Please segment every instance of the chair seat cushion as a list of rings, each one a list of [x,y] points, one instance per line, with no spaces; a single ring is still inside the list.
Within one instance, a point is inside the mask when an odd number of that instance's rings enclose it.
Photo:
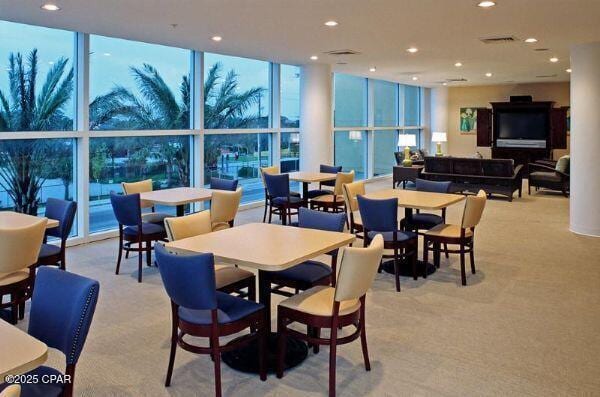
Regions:
[[[290,192],[290,196],[297,197],[301,197],[301,194],[299,192],[291,191]]]
[[[142,235],[147,235],[154,234],[165,233],[165,228],[161,225],[150,223],[142,223]],[[124,235],[136,236],[138,232],[138,225],[134,226],[129,226],[124,229]]]
[[[169,217],[173,217],[173,215],[166,214],[164,213],[151,212],[147,213],[143,213],[142,216],[142,221],[146,223],[163,224],[165,218]]]
[[[33,375],[39,379],[38,383],[21,384],[21,397],[57,397],[62,395],[63,389],[63,384],[56,381],[53,383],[48,383],[51,375],[55,379],[60,379],[61,376],[65,376],[61,372],[53,368],[46,366],[41,366],[29,372],[24,376]],[[45,382],[41,382],[43,378]],[[0,390],[2,390],[1,386]]]
[[[300,282],[313,283],[331,275],[332,271],[331,267],[317,261],[310,260],[284,270],[275,272],[272,275],[273,278]]]
[[[413,214],[410,223],[410,225],[417,229],[430,229],[435,226],[444,223],[444,219],[440,215],[428,213],[420,213],[418,214]]]
[[[38,258],[45,258],[53,256],[60,255],[61,250],[60,247],[52,244],[42,244]]]
[[[230,228],[230,227],[229,223],[225,222],[215,222],[211,225],[213,233],[215,231],[224,230]]]
[[[238,268],[233,266],[223,265],[216,265],[215,268],[216,284],[216,288],[219,289],[224,287],[254,276],[252,272]]]
[[[402,242],[417,238],[417,234],[413,232],[407,231],[397,231],[397,241]],[[368,234],[369,239],[373,239],[377,234],[381,234],[383,237],[385,242],[390,242],[394,241],[393,232],[385,232],[369,231]]]
[[[537,172],[532,172],[529,177],[531,181],[535,181],[536,180],[540,181],[555,182],[561,182],[561,179],[559,175],[554,172],[543,172],[539,171]]]
[[[339,195],[328,194],[320,196],[319,196],[312,199],[311,202],[316,203],[320,203],[331,204],[335,203],[341,205],[344,203],[343,196]]]
[[[459,238],[461,234],[461,227],[458,225],[440,224],[427,231],[425,234],[427,236],[444,237],[453,238]],[[470,229],[465,229],[465,237],[471,237],[473,234]]]
[[[290,196],[288,201],[288,197],[277,197],[272,200],[273,204],[277,205],[292,204],[299,204],[303,201],[300,197],[294,196]]]
[[[28,278],[30,274],[29,268],[25,268],[15,272],[7,273],[0,273],[0,286],[4,286],[16,283],[24,280]]]
[[[330,194],[334,193],[330,190],[324,189],[316,189],[314,190],[309,190],[307,194],[307,196],[310,200],[311,199],[321,196]]]
[[[279,304],[281,306],[301,312],[313,315],[331,317],[334,303],[335,288],[327,286],[315,286],[305,291],[286,299]],[[354,299],[352,300],[344,301],[340,303],[339,314],[341,315],[350,314],[360,309],[360,300]]]
[[[217,317],[219,324],[224,324],[234,322],[263,309],[265,305],[217,291]],[[194,324],[201,325],[207,325],[211,324],[211,310],[197,310],[179,307],[179,316],[181,320]]]

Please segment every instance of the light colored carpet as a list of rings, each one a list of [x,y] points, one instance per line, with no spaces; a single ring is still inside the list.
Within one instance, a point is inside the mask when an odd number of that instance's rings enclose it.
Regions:
[[[468,287],[461,287],[457,255],[442,261],[441,269],[427,279],[401,278],[402,292],[396,294],[392,275],[379,274],[368,297],[367,330],[373,370],[364,372],[359,341],[338,349],[338,396],[450,395],[600,395],[600,240],[578,236],[568,232],[568,200],[558,195],[539,193],[509,203],[503,200],[490,200],[476,234],[476,275],[468,274]],[[75,393],[84,396],[207,396],[213,395],[212,364],[209,358],[178,350],[171,388],[163,387],[167,363],[170,326],[170,307],[156,268],[145,268],[143,285],[136,282],[137,257],[133,257],[121,264],[121,276],[114,275],[117,243],[115,239],[69,248],[67,269],[101,281],[100,298],[89,336],[77,368]],[[229,396],[319,396],[327,393],[328,348],[324,348],[280,380],[272,375],[263,383],[257,377],[236,372],[223,365],[223,392]],[[262,207],[240,213],[238,223],[261,221]],[[463,204],[449,208],[448,219],[458,223]],[[48,363],[64,369],[64,358],[54,353]],[[368,185],[369,190],[390,186],[392,181],[385,179]],[[27,320],[18,325],[25,329]]]

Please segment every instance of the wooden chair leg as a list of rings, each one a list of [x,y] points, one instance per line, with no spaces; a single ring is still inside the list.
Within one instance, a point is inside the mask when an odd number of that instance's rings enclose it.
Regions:
[[[171,344],[169,360],[166,378],[165,387],[169,387],[171,382],[175,358],[177,346],[178,332],[178,320],[175,316],[175,313],[173,309]]]
[[[394,248],[394,267],[395,279],[396,291],[399,292],[401,291],[400,287],[399,270],[398,248]]]
[[[268,222],[269,224],[272,223],[273,208],[271,205],[269,209],[269,213]]]
[[[10,296],[11,301],[14,302],[11,306],[11,324],[16,325],[18,321],[18,314],[19,308],[17,302],[16,304],[17,298],[17,294],[13,292]]]
[[[332,324],[330,340],[330,344],[329,371],[329,397],[335,397],[336,393],[336,365],[337,343],[337,317],[334,317]]]
[[[424,271],[423,276],[425,278],[427,278],[427,270],[429,251],[429,242],[427,238],[425,236],[424,240],[423,253]]]
[[[151,252],[152,248],[151,241],[147,240],[145,244],[146,244],[146,264],[147,266],[151,266]]]
[[[320,328],[314,328],[314,337],[316,338],[320,338],[321,330]],[[320,350],[320,346],[319,344],[315,344],[314,346],[313,344],[313,352],[314,354],[318,354]]]
[[[221,376],[219,342],[217,335],[211,336],[212,346],[212,354],[214,361],[214,366],[215,388],[215,397],[222,397],[221,384]]]
[[[472,274],[476,274],[475,264],[474,257],[474,247],[472,242],[471,241],[470,250],[470,258],[471,270]]]
[[[119,240],[119,247],[118,256],[115,274],[117,275],[119,274],[120,266],[122,258],[123,246],[123,236],[121,232],[120,231]]]
[[[285,319],[278,312],[278,324],[277,328],[278,338],[278,351],[277,369],[276,374],[277,378],[282,378],[284,373],[284,366],[286,351],[286,332]]]
[[[264,319],[258,323],[259,333],[258,343],[259,355],[259,374],[261,381],[266,381],[267,377],[266,360],[267,331],[266,321]]]
[[[464,244],[460,244],[460,255],[461,275],[461,281],[463,286],[467,285],[466,281],[465,262],[465,248]]]
[[[138,261],[138,283],[141,283],[142,281],[143,258],[142,246],[142,243],[140,240],[139,244]]]
[[[418,279],[417,270],[417,266],[418,246],[418,240],[415,240],[413,244],[412,243],[410,248],[412,252],[412,253],[410,257],[410,261],[412,266],[412,271],[413,279],[416,280]]]
[[[263,223],[267,222],[266,221],[267,211],[268,207],[268,203],[265,201],[264,211],[263,218]]]
[[[447,260],[449,257],[448,247],[447,243],[444,243],[444,246],[445,256]]]
[[[366,332],[365,306],[365,302],[364,297],[362,299],[360,313],[360,330],[361,334],[360,336],[364,363],[366,371],[370,371],[371,369],[369,357],[368,352]]]
[[[253,277],[249,280],[247,289],[248,291],[248,299],[256,302],[256,284],[255,277]]]
[[[441,244],[436,242],[436,243],[433,244],[433,252],[434,260],[434,264],[438,269],[440,266],[440,256]]]

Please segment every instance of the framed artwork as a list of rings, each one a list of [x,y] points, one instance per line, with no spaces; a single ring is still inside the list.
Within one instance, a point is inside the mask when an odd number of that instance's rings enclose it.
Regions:
[[[475,134],[477,129],[477,109],[470,107],[466,107],[464,108],[460,108],[460,132],[466,134]]]

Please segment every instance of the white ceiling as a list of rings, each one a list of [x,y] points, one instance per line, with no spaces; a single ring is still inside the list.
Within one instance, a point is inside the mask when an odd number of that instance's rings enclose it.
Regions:
[[[570,78],[565,71],[569,66],[569,47],[576,43],[600,41],[600,0],[497,0],[497,5],[489,9],[477,7],[478,0],[54,0],[63,9],[58,12],[49,12],[39,9],[44,0],[0,0],[0,19],[21,22],[194,49],[294,64],[308,63],[310,55],[319,54],[319,62],[331,63],[337,71],[435,87],[448,78],[465,78],[469,81],[459,85],[471,85],[555,81],[566,81]],[[539,43],[483,44],[478,38],[498,35],[513,35],[520,39],[536,37]],[[340,49],[351,49],[362,53],[340,59],[322,53]],[[331,19],[338,21],[339,27],[329,28],[322,24]],[[405,49],[412,46],[420,48],[418,54],[408,54]],[[223,36],[223,42],[215,43],[210,38],[215,35]],[[548,62],[553,55],[561,60],[557,63]],[[550,48],[545,52],[535,52],[534,48]],[[453,65],[459,60],[464,66],[458,69]],[[375,74],[368,71],[370,66],[377,66]],[[556,77],[535,78],[540,75],[556,75]],[[486,72],[494,73],[491,78],[485,77]],[[418,82],[411,81],[412,76],[418,76]],[[341,60],[348,65],[337,65]]]

